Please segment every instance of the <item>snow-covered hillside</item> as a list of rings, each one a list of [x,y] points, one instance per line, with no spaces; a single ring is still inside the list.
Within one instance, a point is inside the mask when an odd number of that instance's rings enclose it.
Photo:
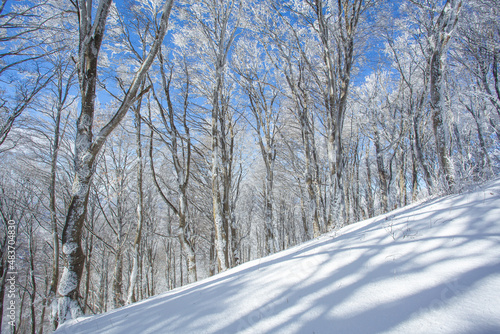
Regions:
[[[268,257],[247,263],[210,278],[105,314],[76,320],[63,326],[56,333],[336,333],[500,333],[500,179],[467,193],[433,200],[408,207],[352,225],[304,244]]]

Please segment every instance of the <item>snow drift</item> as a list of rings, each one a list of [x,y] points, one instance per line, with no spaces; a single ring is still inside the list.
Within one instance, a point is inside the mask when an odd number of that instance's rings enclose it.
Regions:
[[[246,263],[224,273],[105,314],[75,320],[62,326],[56,333],[327,333],[500,333],[500,180],[496,180],[467,193],[431,200],[400,209],[344,228],[288,250],[257,260]]]

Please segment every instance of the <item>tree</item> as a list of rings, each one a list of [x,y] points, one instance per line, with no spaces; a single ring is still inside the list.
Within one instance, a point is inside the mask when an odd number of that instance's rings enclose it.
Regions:
[[[213,218],[215,233],[215,246],[219,271],[224,271],[233,265],[235,261],[234,254],[230,242],[232,237],[230,229],[235,227],[233,208],[231,196],[233,184],[235,136],[235,124],[230,104],[231,98],[231,87],[228,81],[228,68],[229,56],[240,25],[242,7],[239,1],[232,0],[219,2],[209,1],[203,1],[186,9],[187,20],[185,27],[177,37],[178,45],[188,47],[190,51],[203,59],[201,73],[204,77],[199,84],[195,84],[196,90],[205,99],[206,107],[210,111],[211,121],[210,125],[211,153],[211,183]]]
[[[160,65],[161,85],[163,95],[166,100],[166,109],[159,96],[153,91],[153,96],[158,108],[162,125],[162,130],[153,126],[151,119],[149,123],[168,149],[176,175],[175,181],[178,204],[173,204],[163,192],[159,183],[154,166],[153,151],[153,136],[151,138],[149,155],[153,179],[156,187],[162,198],[178,218],[178,239],[182,249],[187,258],[188,280],[189,284],[197,280],[196,257],[193,230],[189,215],[189,199],[188,190],[191,172],[191,163],[192,147],[188,114],[190,105],[191,75],[185,54],[178,62],[181,69],[178,80],[183,83],[179,93],[181,97],[180,107],[174,107],[174,102],[172,98],[172,84],[174,73],[173,66],[169,66],[169,71],[165,72],[165,56],[159,52],[158,56]]]
[[[69,62],[58,62],[55,67],[54,85],[55,103],[53,108],[51,117],[54,121],[53,140],[51,144],[49,195],[49,208],[51,219],[52,238],[53,260],[53,264],[49,290],[46,302],[46,305],[51,305],[56,298],[59,279],[59,259],[60,255],[59,246],[60,243],[59,234],[57,207],[56,203],[57,199],[56,193],[57,181],[57,167],[62,138],[64,134],[65,123],[61,124],[64,120],[63,112],[76,100],[70,96],[70,92],[75,82],[74,78],[76,74],[75,69],[71,66]],[[52,317],[53,329],[57,328],[57,317]]]
[[[446,143],[445,132],[443,120],[443,102],[442,97],[444,72],[445,68],[445,60],[447,48],[452,34],[456,25],[462,5],[462,1],[456,0],[451,0],[446,2],[435,24],[435,29],[431,32],[430,41],[430,61],[429,65],[430,69],[430,102],[433,124],[433,128],[438,156],[441,169],[445,176],[447,186],[450,188],[454,185],[454,173],[453,164],[450,157]]]
[[[429,103],[432,116],[432,126],[436,147],[436,152],[441,172],[443,173],[446,186],[449,190],[454,184],[454,168],[451,160],[446,136],[445,123],[444,97],[443,96],[444,90],[447,52],[449,47],[451,38],[454,32],[459,18],[462,5],[462,1],[458,0],[446,0],[443,7],[439,9],[439,1],[434,1],[428,4],[422,2],[412,1],[412,8],[416,9],[418,13],[417,21],[419,32],[422,36],[420,41],[423,48],[427,63],[427,70],[429,89]]]
[[[434,186],[434,174],[432,169],[433,163],[425,154],[425,144],[428,140],[426,111],[427,95],[429,84],[429,68],[424,48],[423,43],[413,37],[420,35],[413,30],[405,31],[405,27],[413,25],[406,22],[406,17],[396,22],[396,31],[386,31],[385,35],[386,43],[386,50],[392,63],[391,67],[395,69],[399,75],[399,82],[398,86],[399,96],[402,101],[402,108],[406,114],[406,118],[410,125],[408,132],[408,138],[411,144],[412,155],[413,159],[413,183],[414,197],[417,193],[418,183],[418,170],[421,169],[428,193],[435,191]]]
[[[58,290],[60,295],[58,311],[59,323],[81,315],[81,308],[78,303],[80,282],[82,277],[85,258],[81,246],[82,229],[86,214],[90,184],[96,158],[110,133],[114,130],[125,116],[128,110],[135,100],[143,94],[139,89],[159,49],[165,35],[171,10],[173,5],[173,0],[167,0],[161,8],[162,12],[154,42],[147,56],[135,74],[119,107],[107,124],[98,133],[93,139],[93,125],[95,106],[95,98],[99,55],[105,32],[105,26],[109,13],[112,0],[101,0],[98,5],[94,19],[92,19],[92,1],[88,0],[74,3],[77,8],[79,23],[79,47],[77,64],[81,98],[81,108],[77,123],[77,130],[75,142],[75,179],[73,185],[71,202],[67,212],[66,219],[62,234],[63,253],[65,257],[65,264]]]
[[[50,68],[45,68],[39,63],[43,58],[59,51],[57,47],[53,47],[55,42],[49,38],[47,33],[50,29],[52,17],[46,10],[48,0],[33,1],[29,6],[21,3],[11,4],[6,0],[2,0],[0,4],[0,30],[3,34],[0,38],[0,85],[0,147],[4,144],[16,121],[20,116],[30,105],[42,89],[50,82],[52,75]],[[10,148],[2,148],[0,152],[4,151]]]
[[[280,104],[281,94],[276,84],[278,80],[276,71],[270,62],[260,42],[253,41],[250,36],[239,41],[235,53],[234,68],[245,98],[248,102],[253,119],[249,121],[256,135],[265,169],[265,175],[263,189],[263,204],[265,235],[265,254],[273,253],[280,250],[280,242],[276,219],[274,217],[274,179],[277,150],[278,133],[282,127],[279,120],[282,107]]]
[[[467,89],[463,92],[470,98],[482,100],[486,100],[492,105],[491,112],[485,113],[484,117],[488,116],[489,123],[500,141],[500,73],[499,69],[500,63],[500,49],[496,45],[500,32],[500,21],[498,17],[492,9],[496,8],[500,5],[497,0],[487,0],[485,1],[471,1],[466,3],[461,21],[458,23],[457,44],[453,54],[453,58],[465,72],[473,78]]]

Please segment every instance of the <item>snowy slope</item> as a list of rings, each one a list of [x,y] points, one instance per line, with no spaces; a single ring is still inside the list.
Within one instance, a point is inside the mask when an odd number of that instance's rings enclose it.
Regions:
[[[313,333],[500,333],[500,179],[465,194],[449,196],[408,207],[346,227],[336,232],[274,255],[247,263],[210,278],[105,314],[76,320],[60,328],[57,333]]]

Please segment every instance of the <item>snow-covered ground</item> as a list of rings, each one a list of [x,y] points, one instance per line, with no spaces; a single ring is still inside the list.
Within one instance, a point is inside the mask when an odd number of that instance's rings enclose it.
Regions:
[[[500,180],[496,180],[467,193],[445,197],[410,206],[349,226],[338,231],[268,257],[246,263],[226,272],[204,280],[105,314],[75,320],[59,329],[58,333],[270,333],[500,333]]]

